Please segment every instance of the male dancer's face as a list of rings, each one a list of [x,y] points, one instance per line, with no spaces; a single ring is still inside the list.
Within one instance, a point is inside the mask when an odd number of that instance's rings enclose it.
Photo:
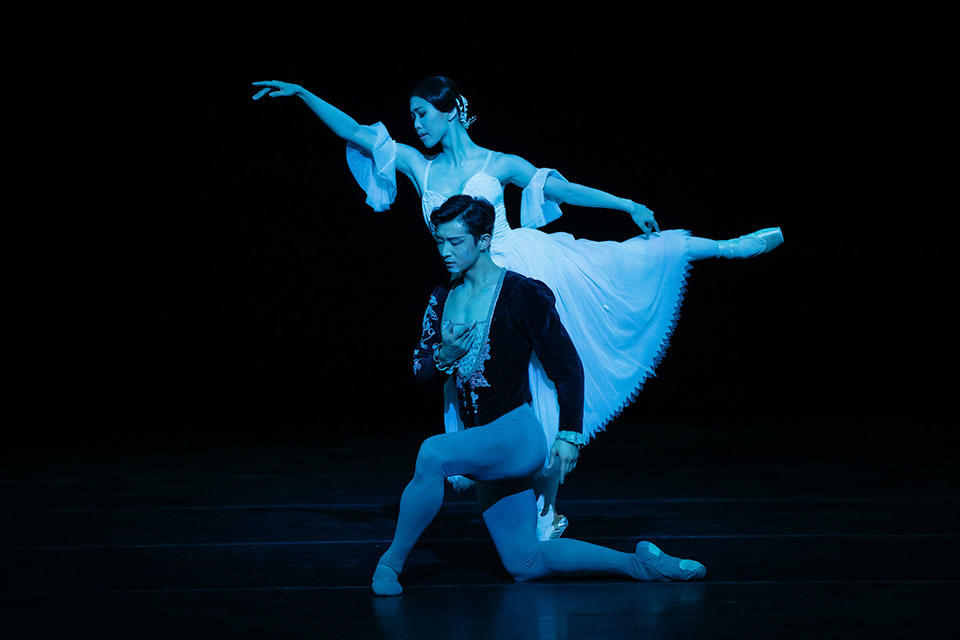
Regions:
[[[475,240],[459,217],[451,221],[440,223],[437,227],[434,235],[438,250],[448,270],[453,277],[458,277],[471,269],[476,263],[485,248],[489,246],[489,241],[486,236],[481,236],[479,241]]]

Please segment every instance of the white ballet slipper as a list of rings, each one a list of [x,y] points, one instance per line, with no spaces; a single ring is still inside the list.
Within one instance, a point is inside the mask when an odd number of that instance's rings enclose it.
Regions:
[[[546,514],[541,515],[543,507],[543,497],[538,498],[538,514],[537,531],[538,541],[545,541],[560,538],[570,522],[564,515],[556,515],[552,505],[549,508]]]
[[[755,257],[773,250],[784,242],[782,231],[779,227],[762,229],[746,235],[731,240],[719,241],[719,257],[744,259]]]
[[[562,514],[557,517],[555,522],[552,526],[552,530],[550,533],[550,539],[557,539],[562,536],[569,523],[568,519]]]
[[[461,492],[475,486],[475,482],[467,477],[461,475],[447,476],[447,481],[457,492]]]

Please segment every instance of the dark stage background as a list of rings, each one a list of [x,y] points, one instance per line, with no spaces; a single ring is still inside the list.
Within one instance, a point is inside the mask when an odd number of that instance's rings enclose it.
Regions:
[[[459,83],[479,118],[470,132],[476,142],[560,170],[568,179],[646,203],[664,228],[685,228],[703,236],[726,239],[765,226],[782,225],[787,243],[773,254],[754,260],[697,262],[670,350],[654,378],[604,438],[635,438],[645,424],[691,419],[712,429],[763,420],[789,440],[799,427],[855,442],[882,435],[937,450],[950,435],[942,418],[953,406],[952,232],[956,209],[947,195],[956,177],[955,101],[950,94],[957,33],[939,10],[841,10],[805,4],[791,8],[687,10],[643,9],[638,19],[612,9],[579,14],[472,7],[466,19],[447,7],[420,14],[359,7],[352,13],[270,9],[255,12],[100,14],[46,10],[20,15],[5,29],[10,67],[2,118],[9,159],[5,243],[10,261],[7,430],[8,447],[75,450],[146,445],[184,447],[238,440],[342,440],[405,428],[416,439],[441,428],[438,387],[418,386],[411,376],[410,359],[428,292],[444,277],[409,183],[400,175],[399,196],[390,213],[373,214],[346,168],[343,144],[293,98],[251,102],[253,80],[277,79],[300,83],[364,123],[382,120],[400,142],[414,143],[407,113],[407,92],[426,74],[450,75]],[[624,213],[567,207],[563,218],[545,229],[596,239],[626,239],[637,231]],[[519,191],[510,190],[507,205],[513,224],[518,216]]]

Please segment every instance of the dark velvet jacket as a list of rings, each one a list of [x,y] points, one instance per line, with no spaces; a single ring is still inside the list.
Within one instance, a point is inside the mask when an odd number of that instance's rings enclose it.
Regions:
[[[484,425],[531,400],[528,376],[528,367],[531,353],[535,352],[550,380],[555,384],[559,403],[559,430],[582,432],[584,388],[583,370],[579,356],[556,311],[554,294],[541,282],[507,270],[495,305],[488,336],[489,356],[480,366],[478,373],[464,379],[456,370],[460,415],[465,427]],[[421,339],[414,352],[414,373],[420,380],[430,380],[440,374],[434,360],[434,345],[441,342],[441,323],[445,303],[450,290],[449,286],[438,286],[432,293],[424,316]]]

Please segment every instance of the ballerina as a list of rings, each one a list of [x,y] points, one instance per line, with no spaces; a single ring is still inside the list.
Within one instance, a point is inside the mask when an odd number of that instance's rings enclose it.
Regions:
[[[557,311],[583,362],[585,391],[582,445],[589,441],[629,404],[655,369],[668,344],[681,305],[691,261],[710,258],[751,258],[770,251],[784,241],[779,227],[763,229],[735,239],[719,241],[690,235],[686,230],[660,230],[652,212],[640,203],[568,181],[556,169],[538,168],[520,156],[485,149],[473,141],[467,131],[475,118],[469,114],[468,102],[449,78],[431,75],[413,90],[409,102],[413,128],[425,148],[436,152],[429,156],[409,145],[396,142],[382,123],[361,126],[350,116],[297,84],[275,81],[254,82],[260,89],[253,98],[298,97],[338,136],[347,141],[347,161],[353,175],[366,194],[366,203],[378,212],[387,211],[397,195],[396,170],[408,177],[420,197],[425,224],[433,232],[430,214],[450,196],[464,194],[483,197],[493,204],[496,214],[489,256],[497,266],[544,282],[555,294]],[[561,216],[560,203],[625,211],[643,232],[623,242],[597,242],[560,232],[545,233],[537,229]],[[555,440],[558,429],[557,392],[534,355],[529,370],[532,405],[549,444]],[[563,518],[555,513],[557,477],[545,477],[537,493],[545,498],[540,517],[553,517],[545,535],[562,534]],[[511,184],[521,188],[521,228],[511,228],[507,221],[502,189]],[[448,433],[462,429],[456,409],[455,390],[448,379],[445,389],[444,427]],[[453,476],[449,481],[459,488],[469,483]]]

